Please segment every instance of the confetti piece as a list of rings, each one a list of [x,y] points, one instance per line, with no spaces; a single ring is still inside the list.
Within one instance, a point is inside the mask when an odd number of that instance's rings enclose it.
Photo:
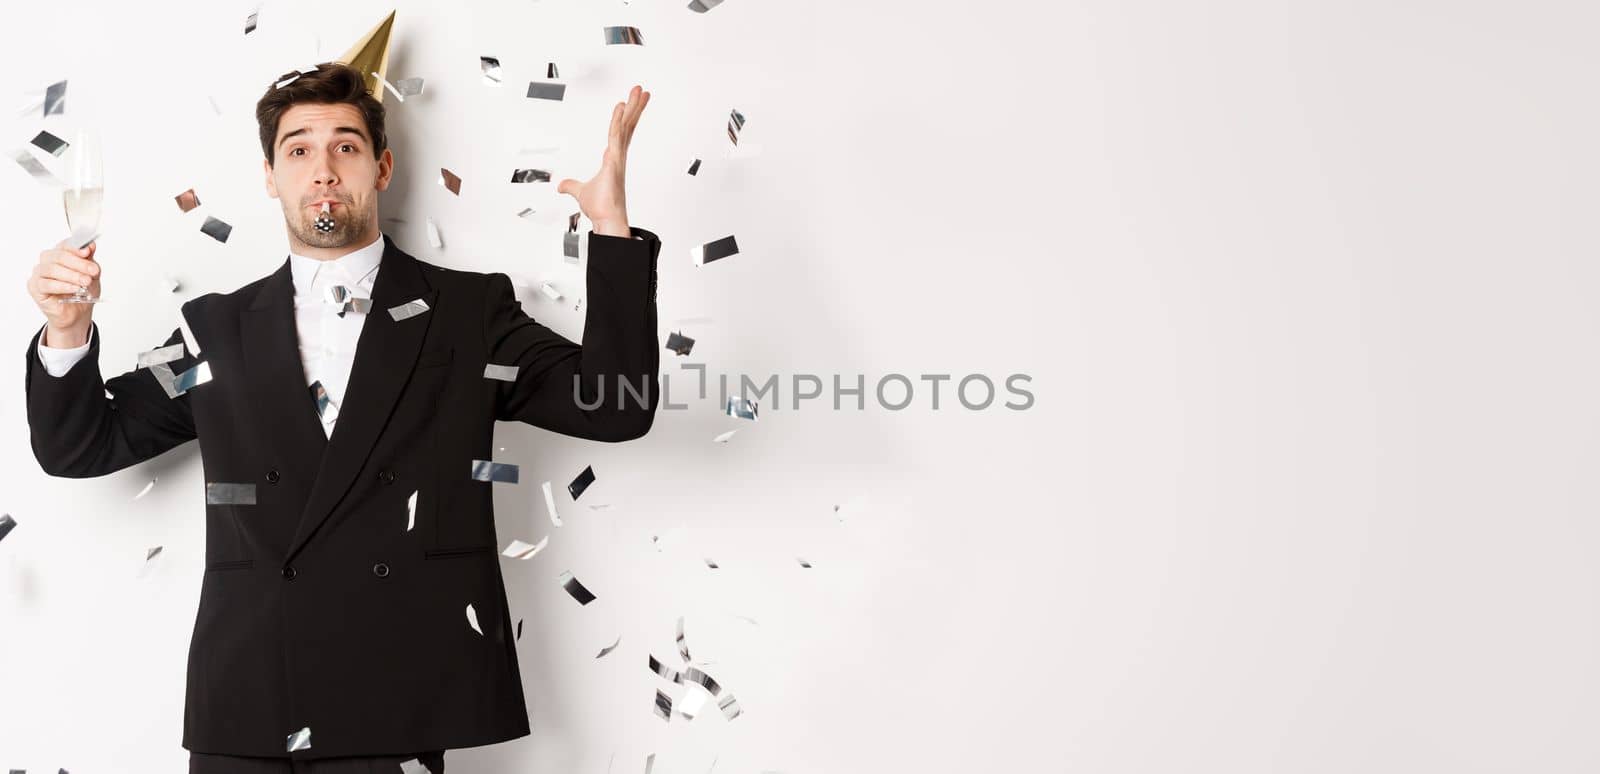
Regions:
[[[415,522],[417,500],[419,492],[414,490],[407,500],[408,521],[406,531],[410,531],[414,528]]]
[[[17,524],[16,520],[10,514],[0,514],[0,540],[2,540],[14,529]]]
[[[587,466],[567,487],[570,496],[575,500],[595,481],[595,475],[591,466]]]
[[[550,282],[543,282],[539,288],[542,294],[553,301],[560,301],[563,297],[559,290]]]
[[[311,748],[311,731],[308,726],[289,735],[287,739],[287,751],[292,752]]]
[[[554,526],[561,527],[563,523],[556,510],[553,492],[549,481],[544,481],[541,486],[546,506],[551,520]]]
[[[178,395],[182,395],[194,387],[209,382],[211,378],[209,363],[203,361],[175,377],[174,388]]]
[[[721,4],[722,0],[692,0],[687,7],[697,13],[704,13]]]
[[[726,443],[738,430],[731,430],[720,434],[712,439],[714,443]]]
[[[702,159],[694,158],[688,168],[687,173],[692,176],[697,175]]]
[[[727,415],[745,419],[756,420],[758,407],[756,401],[749,399],[734,397],[729,397],[725,409]]]
[[[483,78],[485,85],[494,86],[502,86],[501,65],[497,57],[486,57],[480,56],[480,64]]]
[[[804,558],[796,557],[797,561],[802,568],[812,568],[812,565],[806,560]]]
[[[257,28],[259,9],[249,14],[245,23],[244,34],[248,35]]]
[[[739,133],[742,129],[745,122],[745,117],[736,109],[730,110],[730,115],[727,127],[727,132],[730,140],[734,145],[738,145]]]
[[[515,538],[510,545],[502,551],[502,555],[512,558],[523,560],[531,559],[547,546],[549,539],[548,534],[536,544],[529,544]]]
[[[425,300],[419,298],[391,308],[387,310],[393,319],[398,322],[423,314],[431,309]]]
[[[508,382],[515,382],[517,378],[519,367],[510,365],[486,364],[484,372],[484,378]]]
[[[439,183],[452,193],[459,196],[461,184],[461,179],[455,174],[446,168],[441,168],[440,172]]]
[[[695,267],[727,257],[738,254],[739,250],[734,236],[732,235],[690,249]]]
[[[426,219],[426,227],[428,242],[435,248],[443,248],[442,236],[436,222],[430,217]]]
[[[730,693],[719,700],[718,707],[723,713],[726,720],[732,720],[743,713],[734,695]]]
[[[469,603],[466,607],[465,611],[468,622],[472,629],[481,635],[483,634],[478,622],[476,613],[473,605]]]
[[[665,347],[680,356],[689,355],[694,343],[694,339],[684,336],[678,332],[671,332],[667,341]]]
[[[593,601],[596,597],[579,582],[569,570],[559,575],[558,582],[581,605],[586,605]]]
[[[708,568],[713,569],[719,569],[719,565],[711,558],[708,557],[703,559]]]
[[[63,187],[61,181],[32,155],[26,148],[19,148],[13,151],[13,159],[32,177],[41,184],[54,187]]]
[[[636,27],[628,26],[606,26],[604,30],[605,45],[612,45],[624,44],[631,45],[643,45],[641,33]]]
[[[549,182],[551,178],[551,173],[545,170],[535,169],[517,169],[513,171],[512,177],[510,182],[515,183],[545,182]]]
[[[319,417],[324,424],[335,421],[338,415],[338,407],[331,399],[322,383],[318,379],[309,386]]]
[[[559,101],[564,100],[566,84],[530,81],[526,94],[526,98]]]
[[[208,215],[200,230],[207,235],[222,243],[226,243],[231,233],[232,227],[224,221]]]
[[[252,483],[232,483],[206,482],[206,505],[256,505],[256,485]]]
[[[41,131],[30,141],[33,145],[56,157],[60,157],[69,144],[65,141],[46,131]]]
[[[197,196],[196,192],[192,188],[174,197],[181,211],[186,213],[198,207],[201,203]]]
[[[672,698],[657,688],[656,693],[654,710],[656,715],[660,716],[665,721],[670,722],[672,707]]]
[[[548,62],[546,78],[553,80],[559,78],[558,69],[556,63],[552,62]]]
[[[688,664],[691,660],[690,654],[686,643],[684,629],[684,617],[679,616],[677,620],[676,638],[675,639],[682,661]]]
[[[516,464],[499,463],[473,459],[472,463],[471,476],[473,480],[488,482],[500,482],[516,484],[519,479],[519,468]]]
[[[518,217],[525,218],[532,216],[535,212],[534,208],[525,208],[516,214]]]
[[[182,358],[184,352],[182,342],[144,352],[138,353],[136,367],[147,367],[162,363],[169,363]]]
[[[615,650],[620,643],[620,634],[614,643],[601,649],[595,657],[597,659],[601,658]]]
[[[146,561],[147,563],[162,552],[163,548],[162,545],[147,549],[147,554]]]
[[[64,80],[49,85],[46,90],[43,106],[43,112],[45,116],[64,114],[65,101],[68,81]]]
[[[139,493],[134,496],[133,500],[136,501],[140,499],[151,491],[157,480],[153,479],[146,483]]]

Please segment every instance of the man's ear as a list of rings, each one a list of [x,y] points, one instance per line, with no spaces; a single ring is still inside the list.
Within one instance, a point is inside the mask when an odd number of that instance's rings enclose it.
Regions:
[[[386,148],[383,152],[378,164],[378,174],[376,182],[376,189],[381,192],[387,189],[392,179],[393,169],[393,155],[390,149]]]
[[[265,178],[265,185],[270,198],[276,199],[279,195],[276,188],[271,163],[264,158],[263,161],[263,167]]]

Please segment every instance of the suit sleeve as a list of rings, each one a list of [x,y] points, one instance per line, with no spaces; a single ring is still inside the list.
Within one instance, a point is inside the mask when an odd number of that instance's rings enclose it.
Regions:
[[[518,367],[515,382],[495,381],[497,420],[519,421],[570,436],[612,442],[636,439],[649,431],[660,399],[657,384],[659,361],[655,291],[660,240],[652,233],[635,227],[631,239],[590,233],[587,272],[587,310],[581,346],[538,323],[523,311],[506,274],[489,274],[485,332],[489,363]]]
[[[26,410],[33,452],[42,469],[50,476],[84,478],[105,475],[149,459],[197,437],[188,394],[170,399],[148,368],[138,368],[103,381],[99,366],[100,339],[97,324],[91,331],[89,348],[82,360],[60,376],[51,376],[39,359],[37,348],[43,329],[29,342],[25,375]],[[167,364],[178,375],[199,361],[185,350],[184,357]],[[181,330],[175,329],[165,345],[183,342]]]

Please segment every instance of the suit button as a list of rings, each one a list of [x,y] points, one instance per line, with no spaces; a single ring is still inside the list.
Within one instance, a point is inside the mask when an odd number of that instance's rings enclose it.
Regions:
[[[391,470],[384,470],[379,472],[378,476],[381,481],[386,484],[390,484],[394,482],[396,478],[395,473]]]
[[[282,569],[281,574],[285,580],[293,580],[297,574],[296,570],[291,566],[287,566]]]
[[[372,571],[376,576],[381,578],[389,576],[390,569],[387,564],[380,562],[373,566]]]
[[[277,483],[280,479],[280,473],[275,469],[267,471],[266,478],[269,483]]]

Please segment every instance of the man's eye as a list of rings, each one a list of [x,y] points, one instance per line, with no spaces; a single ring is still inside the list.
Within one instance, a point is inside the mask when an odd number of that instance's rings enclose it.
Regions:
[[[290,155],[294,155],[304,150],[305,149],[299,148],[295,148],[290,150]]]
[[[341,149],[346,148],[350,148],[354,151],[354,146],[348,143],[341,146]]]

